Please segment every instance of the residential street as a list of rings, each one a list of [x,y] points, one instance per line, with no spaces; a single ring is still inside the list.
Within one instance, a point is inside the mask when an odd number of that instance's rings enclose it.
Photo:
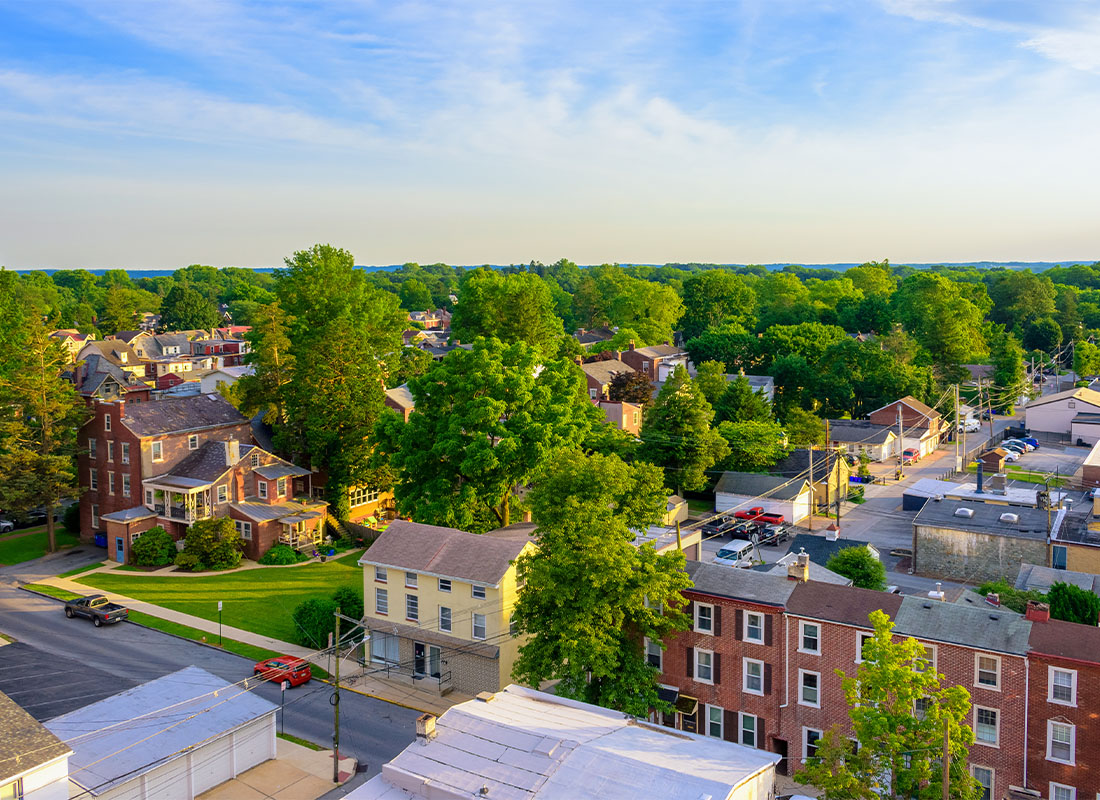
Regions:
[[[250,676],[252,663],[238,656],[126,622],[98,629],[83,620],[66,620],[60,603],[19,590],[17,585],[103,559],[101,550],[87,547],[14,567],[0,568],[0,631],[26,646],[15,650],[21,667],[15,677],[6,669],[2,687],[42,719],[87,703],[192,664],[233,682]],[[354,756],[367,765],[371,776],[415,738],[414,722],[419,712],[348,691],[341,692],[341,754]],[[315,681],[286,692],[285,732],[330,747],[333,728],[332,688],[323,682]],[[275,684],[264,684],[254,691],[278,705],[281,691]]]

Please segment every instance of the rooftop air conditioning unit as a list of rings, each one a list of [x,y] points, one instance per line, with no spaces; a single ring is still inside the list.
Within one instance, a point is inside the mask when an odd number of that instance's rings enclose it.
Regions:
[[[954,512],[954,516],[958,517],[967,518],[972,518],[974,513],[973,509],[963,507],[959,507]]]
[[[999,517],[999,521],[1003,523],[1010,524],[1017,524],[1019,521],[1019,515],[1015,513],[1007,513],[1002,513]]]

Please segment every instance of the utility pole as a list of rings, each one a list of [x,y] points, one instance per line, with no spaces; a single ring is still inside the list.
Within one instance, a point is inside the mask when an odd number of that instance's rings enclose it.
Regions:
[[[840,481],[840,473],[838,461],[840,457],[839,452],[831,451],[834,452],[835,458],[833,462],[833,467],[836,473],[836,523],[839,536],[840,528],[841,514],[843,497],[841,492]],[[828,480],[828,475],[826,475],[826,483]]]
[[[337,607],[336,616],[335,643],[335,691],[333,697],[334,721],[333,750],[333,783],[339,783],[339,716],[340,694],[340,654],[339,649],[341,616],[339,607]]]
[[[954,387],[954,404],[955,414],[954,414],[956,429],[954,433],[956,457],[955,462],[955,472],[961,471],[961,452],[960,448],[961,440],[965,427],[962,422],[960,412],[959,387],[957,383]]]
[[[897,408],[898,440],[898,468],[897,472],[899,482],[904,476],[903,468],[904,464],[904,441],[902,421],[901,405],[899,401]]]
[[[994,428],[991,391],[987,397],[987,409],[989,413],[989,436],[991,444],[993,443],[994,435]],[[981,411],[983,386],[982,385],[982,380],[979,376],[978,381],[978,389],[979,411]]]
[[[950,784],[949,717],[945,713],[944,719],[943,759],[942,768],[942,800],[949,800]]]
[[[811,440],[808,450],[809,471],[811,486],[811,504],[810,513],[808,517],[807,526],[809,531],[813,532],[812,519],[817,506],[813,488],[813,460],[814,446]],[[826,420],[826,431],[828,424]]]

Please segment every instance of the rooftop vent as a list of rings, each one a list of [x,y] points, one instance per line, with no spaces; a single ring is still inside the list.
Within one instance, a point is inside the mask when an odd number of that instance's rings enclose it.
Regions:
[[[478,693],[475,697],[476,700],[483,702],[491,702],[495,699],[495,695],[491,692],[484,691]]]
[[[955,509],[954,516],[958,517],[967,518],[972,518],[974,513],[973,509],[962,507]]]
[[[999,517],[999,521],[1003,523],[1010,524],[1017,524],[1019,521],[1019,515],[1015,513],[1008,512],[1002,513]]]

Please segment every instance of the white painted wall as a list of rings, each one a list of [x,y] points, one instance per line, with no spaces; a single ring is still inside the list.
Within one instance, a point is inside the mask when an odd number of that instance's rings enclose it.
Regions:
[[[23,789],[26,800],[69,800],[68,758],[69,757],[65,756],[22,775]]]
[[[1030,431],[1051,432],[1065,434],[1070,432],[1073,418],[1080,413],[1100,413],[1100,406],[1073,398],[1067,398],[1062,400],[1038,405],[1028,405],[1025,409],[1025,425]]]
[[[753,778],[744,782],[736,787],[728,796],[729,800],[773,800],[775,793],[775,775],[774,766],[762,772]]]
[[[810,492],[806,491],[793,500],[789,501],[770,499],[762,499],[735,494],[716,492],[715,499],[715,510],[719,512],[734,509],[740,510],[755,507],[763,507],[765,511],[783,514],[788,522],[796,523],[808,517],[810,509]]]

